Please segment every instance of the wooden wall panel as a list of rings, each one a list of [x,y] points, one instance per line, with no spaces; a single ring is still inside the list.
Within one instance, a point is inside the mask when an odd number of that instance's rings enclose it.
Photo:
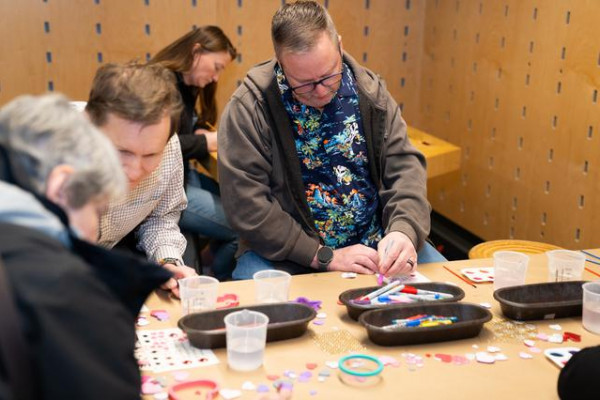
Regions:
[[[462,147],[462,170],[430,181],[429,197],[436,210],[485,239],[510,238],[537,240],[572,247],[594,247],[600,219],[594,212],[600,204],[599,130],[600,48],[600,1],[590,0],[321,0],[334,18],[346,50],[384,78],[410,124]],[[53,88],[77,99],[85,99],[96,68],[103,63],[147,58],[192,27],[211,23],[221,26],[242,54],[221,77],[218,98],[221,109],[251,66],[272,56],[270,21],[281,0],[21,0],[0,0],[0,72],[0,105],[23,93],[41,93]]]
[[[485,239],[509,238],[537,240],[572,248],[597,246],[598,218],[594,212],[598,204],[600,146],[597,133],[600,119],[597,96],[600,80],[600,31],[597,21],[600,10],[600,3],[593,1],[567,1],[545,2],[525,0],[484,1],[478,0],[427,0],[422,80],[420,128],[459,145],[463,148],[463,161],[460,173],[430,181],[430,198],[435,209]]]

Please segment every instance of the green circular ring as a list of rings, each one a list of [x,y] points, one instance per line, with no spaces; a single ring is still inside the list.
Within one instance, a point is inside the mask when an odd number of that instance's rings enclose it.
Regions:
[[[377,358],[373,356],[362,354],[352,354],[354,355],[343,356],[338,362],[340,370],[345,373],[350,375],[362,377],[368,377],[378,375],[382,371],[384,366],[382,362]],[[363,359],[368,360],[374,362],[377,366],[376,370],[365,372],[359,372],[348,369],[344,366],[345,362],[354,359]]]

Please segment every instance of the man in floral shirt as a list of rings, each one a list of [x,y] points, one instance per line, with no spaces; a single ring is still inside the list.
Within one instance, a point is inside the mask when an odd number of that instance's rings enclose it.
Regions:
[[[399,108],[379,78],[343,52],[341,40],[326,10],[313,0],[283,5],[273,18],[272,36],[277,58],[252,69],[229,103],[222,118],[219,139],[219,169],[223,203],[229,220],[241,237],[238,264],[233,274],[235,279],[249,279],[256,270],[271,268],[283,269],[296,273],[333,270],[394,275],[409,273],[415,270],[417,262],[443,261],[443,257],[425,242],[430,228],[430,206],[426,197],[425,159],[409,142]]]

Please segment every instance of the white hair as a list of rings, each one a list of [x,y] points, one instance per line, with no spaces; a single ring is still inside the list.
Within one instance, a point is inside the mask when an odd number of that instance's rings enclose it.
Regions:
[[[127,189],[126,179],[117,153],[110,140],[89,122],[84,114],[73,109],[66,97],[56,94],[37,96],[20,96],[0,109],[0,142],[11,154],[29,178],[30,189],[41,195],[45,193],[47,179],[51,171],[58,165],[70,165],[75,172],[66,180],[64,188],[69,206],[78,209],[92,200],[99,199],[113,200],[124,194]]]

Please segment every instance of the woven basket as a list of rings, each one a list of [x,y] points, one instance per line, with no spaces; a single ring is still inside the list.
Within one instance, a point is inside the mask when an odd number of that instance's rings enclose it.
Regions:
[[[469,259],[486,258],[491,258],[494,252],[502,250],[503,251],[514,251],[529,254],[537,254],[556,249],[561,249],[561,247],[545,243],[532,241],[520,240],[495,240],[491,241],[486,241],[475,246],[470,249],[468,255]]]

